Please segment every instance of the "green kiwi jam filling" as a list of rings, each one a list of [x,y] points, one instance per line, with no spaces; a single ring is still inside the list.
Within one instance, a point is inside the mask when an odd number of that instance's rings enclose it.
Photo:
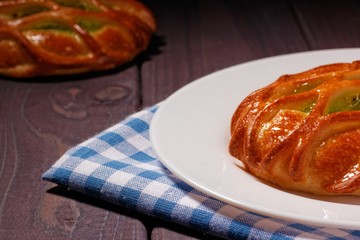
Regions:
[[[0,13],[0,18],[11,19],[16,19],[32,15],[38,13],[46,11],[49,11],[49,8],[45,6],[36,4],[22,4],[22,5],[6,7],[2,9],[2,11]]]
[[[80,18],[82,19],[77,19],[76,23],[83,29],[88,32],[93,32],[101,29],[104,25],[105,24],[101,21],[98,21],[94,19],[90,19]]]
[[[47,20],[43,19],[42,21],[38,21],[34,23],[33,23],[29,26],[27,26],[25,30],[52,30],[59,31],[72,32],[72,30],[70,26],[67,23],[53,19],[49,19]]]
[[[327,113],[329,113],[328,114],[337,112],[346,111],[360,110],[360,89],[357,91],[349,91],[338,96],[333,100],[329,106]]]

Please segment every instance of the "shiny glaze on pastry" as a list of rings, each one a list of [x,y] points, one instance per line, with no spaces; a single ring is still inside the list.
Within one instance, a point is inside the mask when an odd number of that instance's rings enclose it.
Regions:
[[[150,39],[156,28],[156,24],[152,13],[142,4],[135,0],[21,0],[3,1],[0,4],[0,74],[12,77],[28,77],[41,75],[70,74],[98,70],[109,69],[130,61],[147,47]]]
[[[247,96],[240,104],[233,115],[231,123],[231,138],[229,146],[230,154],[242,161],[250,173],[264,180],[287,189],[313,193],[323,195],[360,195],[360,60],[352,63],[340,63],[321,66],[301,73],[282,76],[273,83]]]

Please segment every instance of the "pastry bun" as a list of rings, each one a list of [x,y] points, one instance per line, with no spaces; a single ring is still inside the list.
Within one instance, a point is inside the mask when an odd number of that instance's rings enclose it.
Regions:
[[[150,10],[136,0],[43,0],[39,1],[29,0],[2,0],[0,4],[0,74],[12,77],[30,77],[42,75],[72,74],[97,70],[110,69],[130,61],[147,47],[150,39],[156,28],[155,20]]]
[[[360,195],[360,60],[350,63],[340,63],[321,66],[301,73],[282,76],[270,85],[258,90],[246,97],[238,107],[233,115],[231,123],[231,139],[229,145],[229,151],[231,155],[243,162],[250,173],[264,180],[286,189],[324,195]]]

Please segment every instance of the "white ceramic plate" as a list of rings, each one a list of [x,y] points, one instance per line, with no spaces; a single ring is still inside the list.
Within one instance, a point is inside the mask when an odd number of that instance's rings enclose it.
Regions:
[[[155,151],[162,162],[170,171],[195,188],[213,197],[238,207],[258,213],[295,222],[320,226],[354,229],[360,229],[360,197],[323,197],[286,191],[266,184],[255,178],[237,166],[238,162],[228,154],[228,144],[230,137],[229,128],[231,116],[239,103],[251,92],[276,80],[280,75],[288,73],[296,73],[320,65],[338,62],[349,62],[360,58],[360,49],[336,49],[298,53],[268,58],[234,66],[211,74],[189,84],[176,92],[163,102],[152,120],[150,128],[150,137]]]

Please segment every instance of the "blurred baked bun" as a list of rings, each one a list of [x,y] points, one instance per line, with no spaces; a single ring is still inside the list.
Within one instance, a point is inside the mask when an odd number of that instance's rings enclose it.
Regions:
[[[2,0],[0,4],[0,74],[12,77],[28,77],[42,75],[69,74],[98,70],[109,69],[130,61],[147,47],[150,39],[156,28],[155,20],[149,9],[136,0],[43,0],[39,1],[29,0]]]
[[[229,146],[230,153],[236,158],[242,161],[250,173],[264,180],[287,189],[313,193],[323,195],[360,195],[360,60],[352,63],[341,63],[321,66],[301,73],[281,76],[278,80],[246,97],[234,113],[231,124],[231,138]]]

